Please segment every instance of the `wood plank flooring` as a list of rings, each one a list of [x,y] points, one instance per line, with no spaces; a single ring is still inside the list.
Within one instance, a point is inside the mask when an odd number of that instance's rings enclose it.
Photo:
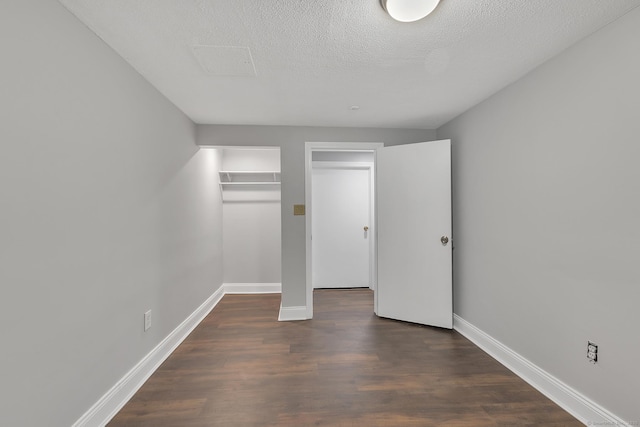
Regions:
[[[210,426],[474,426],[582,426],[579,422],[456,332],[378,318],[373,313],[373,293],[368,290],[315,290],[314,320],[301,322],[277,322],[280,295],[227,295],[209,315],[162,365],[111,422],[110,427],[126,426],[183,427]]]

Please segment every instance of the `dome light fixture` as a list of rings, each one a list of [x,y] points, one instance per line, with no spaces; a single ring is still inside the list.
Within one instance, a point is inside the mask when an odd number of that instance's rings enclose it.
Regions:
[[[441,0],[380,0],[383,9],[394,19],[401,22],[413,22],[421,19],[432,13]]]

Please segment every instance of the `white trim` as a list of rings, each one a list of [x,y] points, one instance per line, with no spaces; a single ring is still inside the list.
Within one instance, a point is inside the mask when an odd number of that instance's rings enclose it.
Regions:
[[[281,321],[291,321],[306,320],[310,319],[308,310],[308,306],[301,306],[283,307],[281,304],[278,320]]]
[[[223,297],[225,292],[222,286],[214,293],[150,352],[127,373],[82,416],[74,423],[72,427],[97,426],[104,426],[109,422],[166,359],[211,311]]]
[[[588,398],[557,378],[542,369],[461,317],[454,313],[454,329],[467,338],[495,359],[583,423],[589,425],[613,425],[623,427],[629,427],[629,424]]]
[[[312,151],[373,151],[374,155],[374,169],[375,167],[376,149],[384,147],[384,143],[380,142],[305,142],[305,197],[306,213],[305,217],[306,251],[306,275],[305,279],[306,283],[306,319],[313,319],[313,299],[312,266],[311,231],[312,224],[311,220],[312,206]],[[373,275],[373,282],[377,284],[377,269]],[[374,257],[377,252],[377,243],[374,239]],[[281,318],[283,314],[283,307],[281,307]],[[374,186],[375,184],[375,172],[374,174]],[[295,307],[288,307],[285,309],[290,309]],[[301,319],[289,319],[292,320],[303,320]],[[375,214],[375,206],[373,210]]]
[[[224,283],[223,286],[225,294],[253,294],[276,293],[281,293],[281,283]]]
[[[279,146],[265,146],[243,145],[222,145],[203,143],[198,143],[197,146],[201,149],[221,149],[244,150],[279,150],[282,148]]]
[[[337,161],[312,161],[312,167],[315,169],[350,169],[367,170],[371,170],[374,165],[374,161],[366,162]]]

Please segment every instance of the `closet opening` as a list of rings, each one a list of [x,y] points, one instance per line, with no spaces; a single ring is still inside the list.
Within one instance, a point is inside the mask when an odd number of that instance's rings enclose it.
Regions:
[[[223,281],[227,293],[281,293],[281,222],[280,147],[233,147],[219,147],[221,154],[219,177],[222,199]]]

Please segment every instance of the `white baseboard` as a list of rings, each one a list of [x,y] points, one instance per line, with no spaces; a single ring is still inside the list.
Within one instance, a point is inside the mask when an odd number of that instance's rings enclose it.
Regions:
[[[79,419],[74,423],[73,427],[105,426],[128,401],[160,365],[212,310],[222,298],[224,294],[224,287],[222,286],[214,293],[186,319],[125,375]]]
[[[550,374],[517,353],[459,316],[454,314],[454,329],[471,341],[495,359],[583,423],[589,425],[611,425],[623,427],[629,427],[629,424]]]
[[[281,293],[281,283],[225,283],[223,285],[225,294],[251,294],[274,293]]]
[[[307,306],[301,306],[283,307],[281,304],[278,320],[281,321],[290,321],[307,320],[309,319],[307,310]]]

